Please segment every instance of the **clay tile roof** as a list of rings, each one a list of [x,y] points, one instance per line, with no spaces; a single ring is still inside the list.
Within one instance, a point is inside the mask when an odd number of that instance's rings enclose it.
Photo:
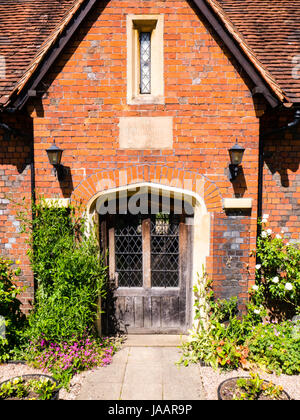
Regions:
[[[247,44],[253,51],[257,59],[261,62],[265,69],[269,72],[291,102],[300,102],[300,0],[218,0],[219,4],[234,26],[242,35]]]
[[[220,20],[226,29],[274,93],[281,101],[300,102],[300,0],[205,0]],[[21,91],[49,50],[54,44],[73,16],[86,0],[0,0],[0,106],[8,103],[11,96]],[[5,60],[6,77],[1,79],[3,71],[3,56]]]
[[[0,0],[0,102],[4,102],[8,95],[10,95],[17,83],[23,75],[28,67],[32,62],[40,48],[44,42],[56,28],[72,7],[75,1],[70,0]],[[5,78],[2,77],[5,70]]]

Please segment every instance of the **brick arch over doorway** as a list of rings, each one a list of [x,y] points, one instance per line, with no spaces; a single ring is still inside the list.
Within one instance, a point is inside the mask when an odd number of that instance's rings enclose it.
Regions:
[[[111,305],[104,310],[108,317],[102,319],[102,327],[107,333],[112,326],[117,326],[120,330],[130,333],[185,333],[192,326],[193,312],[193,298],[192,293],[193,285],[206,269],[210,251],[212,213],[222,213],[222,201],[220,192],[214,182],[195,172],[172,168],[165,166],[143,164],[139,165],[101,171],[89,176],[78,185],[72,196],[72,203],[81,204],[82,209],[86,209],[92,223],[98,224],[103,255],[108,255],[106,264],[109,268]],[[171,216],[166,223],[170,230],[157,233],[157,216],[148,214],[138,222],[134,217],[134,222],[125,219],[118,225],[119,218],[114,218],[112,213],[109,217],[96,218],[95,205],[98,198],[113,195],[115,191],[131,190],[151,186],[159,195],[172,191],[177,200],[188,201],[193,196],[193,218],[182,215],[178,218]],[[129,253],[130,270],[138,275],[138,284],[123,283],[124,259],[125,252]],[[159,255],[159,264],[163,264],[164,259],[169,260],[171,251],[173,261],[171,278],[178,283],[170,285],[167,280],[168,275],[160,276],[165,270],[156,270]],[[117,248],[116,244],[120,243],[125,228],[126,250]],[[171,269],[169,262],[166,262],[166,272]],[[134,223],[141,223],[139,232]],[[128,242],[129,235],[133,235],[133,239]],[[167,246],[172,243],[172,252]],[[155,282],[158,275],[159,283]],[[135,258],[131,259],[134,251]]]
[[[138,165],[122,168],[110,169],[97,172],[83,180],[77,187],[72,194],[71,201],[86,206],[89,200],[99,192],[115,188],[119,188],[124,186],[137,184],[143,182],[147,182],[164,186],[190,191],[201,197],[204,201],[208,212],[222,212],[222,198],[219,190],[215,183],[204,176],[191,171],[186,171],[182,169],[177,169],[159,165]]]

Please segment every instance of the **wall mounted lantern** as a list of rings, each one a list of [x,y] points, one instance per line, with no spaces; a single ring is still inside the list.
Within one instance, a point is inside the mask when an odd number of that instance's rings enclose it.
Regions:
[[[239,171],[239,165],[241,164],[243,156],[245,149],[241,146],[238,143],[236,139],[236,142],[234,146],[229,149],[229,153],[231,162],[229,165],[229,177],[230,181],[232,181],[236,179]]]
[[[54,141],[50,148],[46,149],[46,150],[50,164],[53,165],[55,177],[56,175],[60,181],[62,179],[64,178],[64,172],[62,164],[61,166],[61,161],[63,150],[58,147],[55,143],[55,138]]]

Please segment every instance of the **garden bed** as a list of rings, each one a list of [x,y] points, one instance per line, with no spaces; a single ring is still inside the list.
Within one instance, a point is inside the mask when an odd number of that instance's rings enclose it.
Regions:
[[[220,383],[226,379],[238,376],[244,376],[248,374],[245,370],[240,369],[225,373],[221,373],[209,367],[199,366],[200,377],[204,388],[207,400],[218,400],[217,390]],[[264,372],[259,372],[260,376],[266,380],[271,381],[275,384],[282,385],[285,391],[289,394],[292,399],[300,400],[300,376],[294,375],[283,375],[278,376],[274,374],[268,374]],[[79,394],[82,384],[86,382],[96,369],[104,369],[100,367],[95,369],[77,374],[71,379],[69,393],[64,389],[59,390],[59,400],[76,400]],[[43,373],[41,370],[33,368],[27,365],[17,364],[2,364],[0,367],[0,380],[1,382],[15,376],[33,373]]]
[[[0,400],[54,400],[58,399],[59,388],[60,390],[59,384],[52,376],[41,374],[27,374],[14,377],[9,379],[5,381],[0,383]]]
[[[0,365],[0,382],[6,381],[13,377],[21,376],[31,374],[45,374],[44,370],[32,368],[26,364],[15,363],[11,362],[9,363],[5,363]],[[72,378],[70,383],[69,392],[64,389],[60,389],[58,399],[67,400],[75,400],[81,388],[81,385],[90,371],[86,371],[76,375]]]
[[[291,400],[290,396],[283,390],[282,386],[275,386],[272,382],[266,381],[261,379],[261,385],[249,391],[248,388],[251,383],[252,379],[248,376],[240,376],[227,379],[220,384],[218,388],[218,400],[235,400],[233,399],[241,400]],[[244,388],[240,381],[243,383],[248,384],[248,387]]]
[[[200,366],[199,369],[202,380],[203,386],[205,390],[207,398],[211,400],[218,400],[218,392],[217,394],[218,387],[222,382],[228,379],[237,377],[243,377],[249,375],[249,372],[242,369],[239,369],[228,372],[223,372],[217,371],[209,367],[204,367]],[[283,374],[279,375],[274,374],[270,374],[263,371],[258,371],[261,378],[265,379],[267,381],[271,381],[277,385],[281,385],[284,389],[290,396],[293,400],[300,400],[300,375],[287,375]]]

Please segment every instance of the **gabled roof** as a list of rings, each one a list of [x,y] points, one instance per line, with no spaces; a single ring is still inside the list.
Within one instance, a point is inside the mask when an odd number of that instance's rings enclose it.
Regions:
[[[297,21],[300,25],[300,12],[295,13],[296,6],[300,6],[300,0],[193,0],[196,7],[204,16],[232,53],[253,82],[257,93],[262,93],[271,105],[275,106],[280,102],[300,102],[300,79],[295,80],[291,60],[293,51],[300,51],[300,44],[297,40]],[[18,108],[22,107],[28,98],[28,89],[35,89],[51,65],[97,0],[0,0],[0,54],[6,58],[6,80],[0,80],[0,107],[12,104]],[[292,15],[294,24],[290,27],[286,21]],[[272,36],[276,35],[277,42],[272,42]]]
[[[0,0],[0,56],[5,58],[5,68],[1,68],[0,75],[5,71],[5,78],[0,78],[0,102],[5,103],[28,68],[35,59],[37,54],[45,40],[49,37],[57,26],[59,26],[74,4],[74,0]],[[0,65],[4,64],[2,59]]]
[[[218,0],[219,5],[229,18],[232,24],[242,34],[245,41],[255,54],[256,59],[260,61],[291,102],[300,102],[300,0]]]

